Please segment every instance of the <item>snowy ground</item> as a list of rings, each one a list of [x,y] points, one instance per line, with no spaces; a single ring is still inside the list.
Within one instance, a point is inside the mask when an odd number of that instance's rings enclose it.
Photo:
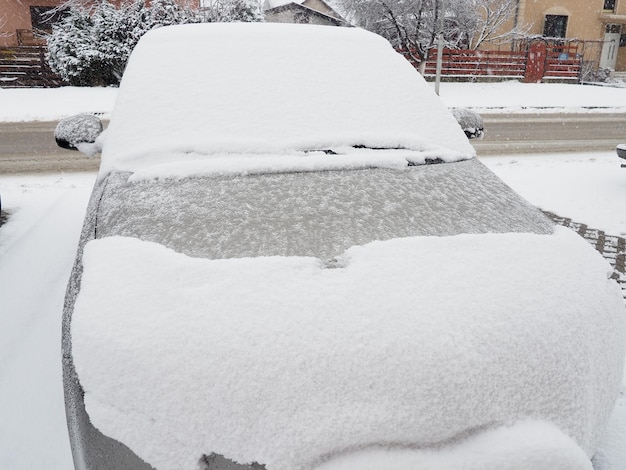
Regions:
[[[4,209],[10,213],[9,221],[0,228],[0,404],[0,469],[22,470],[36,468],[56,470],[72,468],[64,414],[61,379],[60,324],[64,291],[73,259],[85,207],[96,173],[66,174],[0,176],[0,191]],[[533,204],[614,235],[626,236],[626,169],[620,169],[618,159],[614,153],[581,154],[563,155],[532,155],[485,158],[481,160]],[[495,85],[443,83],[441,96],[449,106],[489,107],[492,97],[502,109],[519,110],[532,106],[534,96],[544,96],[537,104],[545,104],[551,95],[549,106],[565,111],[599,107],[626,112],[626,89],[592,87],[503,84]],[[83,89],[67,88],[58,90],[0,90],[0,121],[26,121],[36,119],[53,119],[83,111],[109,113],[115,98],[115,89]],[[600,451],[604,468],[626,469],[626,382]]]
[[[65,423],[61,377],[61,315],[64,292],[76,247],[87,198],[96,174],[21,176],[1,176],[0,183],[3,205],[10,215],[9,221],[0,228],[0,404],[0,468],[22,470],[37,468],[62,469],[73,468]]]
[[[108,115],[112,109],[117,95],[117,88],[92,88],[65,87],[53,89],[0,89],[0,121],[5,122],[38,121],[51,121],[83,112],[98,113],[104,115]]]
[[[441,83],[440,95],[445,104],[450,107],[467,107],[495,113],[526,112],[626,112],[626,88],[557,84],[527,84],[512,81],[499,83]],[[66,87],[57,89],[0,89],[0,120],[5,122],[39,120],[53,120],[83,112],[90,112],[108,115],[113,107],[117,92],[117,88],[86,88]]]
[[[440,97],[448,107],[466,107],[489,113],[552,112],[626,112],[626,88],[563,84],[525,84],[513,81],[498,83],[441,83]]]
[[[515,190],[536,206],[604,231],[609,234],[626,237],[626,169],[620,169],[620,160],[614,152],[602,153],[544,154],[500,157],[484,157],[480,159]]]

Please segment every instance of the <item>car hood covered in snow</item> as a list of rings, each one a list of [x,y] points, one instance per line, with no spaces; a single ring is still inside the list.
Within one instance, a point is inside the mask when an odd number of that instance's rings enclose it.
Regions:
[[[197,24],[161,28],[150,32],[139,42],[130,59],[122,81],[109,128],[102,137],[102,173],[114,170],[134,171],[147,165],[235,154],[282,154],[297,150],[324,150],[338,147],[403,148],[448,161],[471,158],[475,153],[455,120],[415,69],[380,36],[355,28],[338,28],[304,25],[269,24]]]
[[[549,451],[564,454],[571,468],[591,468],[583,453],[592,456],[619,387],[624,355],[624,307],[618,286],[608,278],[610,267],[574,233],[559,227],[554,234],[484,234],[396,239],[350,248],[330,267],[314,257],[274,257],[212,260],[192,258],[151,242],[123,237],[109,237],[86,244],[82,287],[76,303],[72,327],[74,362],[85,392],[86,409],[95,427],[128,445],[141,457],[158,469],[196,469],[201,456],[216,453],[241,463],[258,462],[273,470],[312,469],[330,457],[373,446],[414,448],[413,461],[420,461],[418,450],[453,444],[482,432],[530,420],[529,424],[504,432],[499,440],[516,439],[509,453],[491,447],[489,438],[476,444],[485,468],[496,468],[530,445],[538,432],[546,438],[540,462],[523,468],[556,468]]]

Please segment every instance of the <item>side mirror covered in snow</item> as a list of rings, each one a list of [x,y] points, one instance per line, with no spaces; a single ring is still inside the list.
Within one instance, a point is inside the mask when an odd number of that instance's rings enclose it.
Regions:
[[[484,135],[484,124],[482,118],[478,113],[466,108],[457,108],[450,110],[466,135],[468,139],[473,139],[475,138],[482,139]]]
[[[54,135],[57,145],[62,148],[73,150],[80,150],[86,153],[96,153],[90,149],[86,151],[81,148],[83,144],[87,144],[90,148],[94,144],[97,138],[103,132],[103,126],[101,121],[96,115],[84,113],[72,116],[61,120],[58,124],[55,130]]]
[[[626,159],[626,144],[621,144],[616,147],[616,151],[618,156],[623,159]],[[624,164],[621,166],[625,166]]]

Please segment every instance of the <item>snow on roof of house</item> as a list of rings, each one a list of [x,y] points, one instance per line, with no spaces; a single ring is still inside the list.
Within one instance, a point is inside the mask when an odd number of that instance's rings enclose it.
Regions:
[[[294,4],[303,6],[308,1],[311,3],[309,0],[265,0],[264,5],[264,10],[276,8],[284,6],[290,4]],[[331,12],[335,13],[336,17],[338,18],[340,17],[333,7],[323,0],[314,0],[325,6]],[[306,7],[323,14],[328,16],[328,13],[316,9],[311,7],[311,5],[306,6]]]
[[[339,28],[305,25],[257,23],[223,24],[212,23],[165,27],[150,32],[142,38],[131,57],[121,84],[109,127],[103,138],[102,172],[116,169],[133,171],[150,164],[228,154],[284,154],[296,150],[320,150],[343,146],[361,146],[379,148],[403,148],[437,155],[445,161],[471,158],[476,154],[451,114],[414,68],[381,37],[357,28]]]
[[[264,5],[264,9],[266,10],[279,7],[293,3],[300,5],[302,5],[302,3],[306,0],[265,0]]]
[[[345,26],[349,24],[335,12],[331,9],[324,11],[306,4],[304,3],[299,3],[289,2],[282,5],[265,10],[265,13],[278,12],[285,10],[299,10],[308,12],[309,14],[318,16],[327,20],[332,24],[339,26]]]

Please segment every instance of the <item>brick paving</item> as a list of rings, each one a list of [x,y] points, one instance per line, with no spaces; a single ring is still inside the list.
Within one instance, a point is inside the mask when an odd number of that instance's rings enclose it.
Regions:
[[[594,247],[611,265],[614,271],[611,277],[619,283],[624,297],[626,300],[626,238],[606,234],[604,231],[591,228],[582,223],[574,222],[568,218],[559,216],[550,212],[544,211],[544,213],[557,224],[571,228],[580,235]]]

